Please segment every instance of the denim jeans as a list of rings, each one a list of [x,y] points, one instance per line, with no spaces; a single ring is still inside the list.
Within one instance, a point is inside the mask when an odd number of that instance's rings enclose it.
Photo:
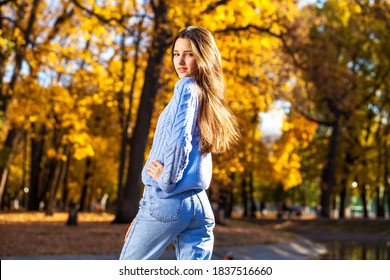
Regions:
[[[121,260],[152,260],[159,259],[166,247],[173,241],[176,251],[176,259],[183,260],[211,259],[214,241],[213,230],[215,223],[212,209],[205,190],[190,190],[173,196],[168,198],[158,198],[151,187],[145,187],[144,194],[140,202],[140,209],[132,225],[128,236],[123,247],[120,257]]]

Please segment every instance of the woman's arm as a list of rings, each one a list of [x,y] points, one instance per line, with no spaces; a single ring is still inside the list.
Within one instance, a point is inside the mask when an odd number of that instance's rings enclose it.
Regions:
[[[164,156],[163,169],[157,180],[159,186],[163,191],[168,192],[172,191],[175,187],[176,183],[182,178],[185,169],[188,164],[189,159],[189,155],[192,149],[191,140],[192,142],[192,130],[196,115],[198,103],[198,95],[196,89],[196,85],[193,79],[189,78],[183,78],[176,84],[174,97],[172,99],[172,109],[169,113],[169,117],[171,124],[169,131],[166,134],[166,145],[163,152]],[[158,167],[162,167],[157,164]]]

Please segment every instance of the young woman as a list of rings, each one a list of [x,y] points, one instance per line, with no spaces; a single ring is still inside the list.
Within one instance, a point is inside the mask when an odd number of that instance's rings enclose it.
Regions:
[[[176,83],[173,97],[159,117],[149,157],[142,172],[142,180],[145,186],[138,214],[127,232],[120,259],[158,259],[169,244],[173,241],[175,246],[177,259],[193,260],[198,259],[211,259],[214,240],[212,232],[215,224],[211,206],[205,191],[209,188],[212,175],[212,154],[226,151],[238,138],[237,127],[234,117],[228,108],[225,99],[225,89],[220,54],[212,35],[208,30],[200,27],[188,27],[180,32],[173,41],[172,50],[172,59],[175,70],[180,80]]]

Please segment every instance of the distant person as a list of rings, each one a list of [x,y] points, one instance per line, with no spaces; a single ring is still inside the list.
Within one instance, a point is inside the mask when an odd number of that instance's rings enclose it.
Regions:
[[[300,205],[296,205],[294,210],[295,212],[296,217],[299,219],[301,218],[302,214],[302,207]]]
[[[173,41],[171,54],[174,67],[179,79],[175,86],[173,97],[159,117],[150,154],[142,171],[142,180],[145,186],[143,197],[140,202],[139,212],[127,231],[120,259],[158,259],[169,244],[173,241],[175,246],[177,259],[193,260],[198,259],[211,259],[214,241],[213,230],[215,224],[213,212],[205,190],[209,188],[212,175],[212,154],[226,151],[238,139],[237,126],[234,117],[228,108],[225,98],[225,87],[222,71],[220,54],[212,35],[208,30],[200,27],[188,27],[180,32]]]

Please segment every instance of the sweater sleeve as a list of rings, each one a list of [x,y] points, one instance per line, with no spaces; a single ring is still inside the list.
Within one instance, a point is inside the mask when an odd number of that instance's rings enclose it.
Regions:
[[[164,147],[163,164],[164,166],[163,171],[158,180],[158,184],[162,191],[170,192],[174,189],[176,184],[183,176],[184,171],[189,161],[189,155],[192,149],[191,140],[192,142],[192,129],[195,119],[196,121],[197,103],[197,93],[192,78],[183,78],[176,85],[174,95],[171,101],[171,109],[168,116],[169,124],[166,134],[166,146]]]

